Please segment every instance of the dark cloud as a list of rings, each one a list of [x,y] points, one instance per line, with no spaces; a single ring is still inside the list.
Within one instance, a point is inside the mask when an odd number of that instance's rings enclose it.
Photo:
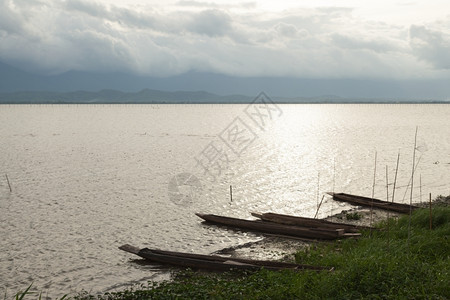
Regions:
[[[274,26],[275,31],[279,33],[279,34],[283,36],[294,37],[299,33],[299,30],[295,26],[291,24],[287,24],[283,22],[281,22]],[[304,32],[303,32],[304,34],[306,33]]]
[[[0,1],[0,37],[8,35],[19,35],[24,34],[25,31],[23,27],[24,21],[24,16],[20,14],[20,11],[15,10],[12,6],[8,1]]]
[[[155,7],[121,6],[83,0],[68,0],[64,2],[53,0],[29,0],[30,5],[25,5],[23,0],[0,0],[0,60],[45,73],[58,73],[72,70],[109,72],[120,71],[159,76],[169,76],[193,70],[243,76],[344,77],[407,77],[440,75],[443,69],[449,69],[449,34],[436,23],[434,27],[412,26],[408,32],[407,28],[355,18],[352,9],[335,7],[312,9],[299,8],[275,13],[265,13],[258,10],[242,10],[242,4],[223,6],[215,2],[183,1],[164,11]]]
[[[330,35],[334,44],[341,48],[345,49],[354,50],[364,50],[382,53],[392,51],[396,51],[403,50],[398,43],[396,44],[395,42],[380,36],[374,37],[355,37],[338,33]]]
[[[64,1],[64,7],[67,11],[71,11],[73,13],[84,13],[97,20],[106,20],[114,23],[118,23],[123,26],[131,27],[144,28],[157,29],[159,30],[157,22],[152,14],[115,6],[109,6],[94,2],[90,2],[81,0]]]
[[[220,5],[216,3],[211,2],[197,1],[180,1],[176,3],[178,6],[189,7],[198,7],[202,8],[207,7],[212,8],[216,8],[220,7]]]
[[[437,69],[450,69],[450,31],[447,23],[447,26],[443,26],[441,30],[430,29],[425,26],[411,26],[409,31],[411,47],[419,59],[427,62]]]
[[[254,8],[257,6],[256,2],[242,2],[238,4],[220,4],[212,2],[200,1],[179,1],[175,4],[178,6],[184,7],[199,8],[214,8],[218,9],[229,8]]]
[[[108,10],[107,7],[99,3],[90,1],[71,0],[69,1],[67,0],[63,2],[63,4],[68,11],[75,11],[85,13],[91,16],[96,17],[106,17],[109,15],[107,14]]]
[[[206,10],[192,16],[192,20],[187,24],[187,28],[191,31],[197,33],[207,35],[212,37],[217,36],[222,36],[226,34],[231,28],[231,17],[226,13],[220,10],[213,9],[215,10]]]

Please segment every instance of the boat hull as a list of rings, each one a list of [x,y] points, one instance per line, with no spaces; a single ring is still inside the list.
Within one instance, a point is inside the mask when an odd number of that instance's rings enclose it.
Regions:
[[[304,238],[310,239],[333,240],[338,238],[345,237],[343,230],[339,229],[335,230],[333,229],[311,228],[266,222],[261,221],[259,220],[255,221],[215,215],[211,214],[199,214],[195,214],[206,221],[214,224],[230,226],[235,228],[274,234]]]
[[[405,204],[390,202],[385,201],[377,199],[349,194],[343,193],[327,193],[332,196],[334,200],[342,202],[346,202],[355,205],[370,207],[391,211],[403,214],[408,214],[412,210],[419,208],[416,206]]]
[[[363,229],[371,229],[370,227],[364,226],[359,226],[351,224],[332,222],[324,220],[297,216],[273,213],[266,213],[260,214],[256,213],[252,213],[252,215],[259,218],[264,221],[271,222],[288,225],[298,226],[310,228],[319,228],[333,230],[343,229],[345,232],[352,233],[356,233]]]
[[[207,255],[187,253],[160,250],[158,249],[139,248],[128,245],[122,245],[119,249],[139,256],[153,262],[161,264],[166,264],[186,268],[201,269],[218,271],[241,270],[256,271],[262,268],[270,270],[291,270],[295,271],[306,270],[313,270],[317,271],[324,270],[329,270],[329,268],[315,266],[278,262],[272,261],[254,260],[234,258],[229,258],[213,255]]]

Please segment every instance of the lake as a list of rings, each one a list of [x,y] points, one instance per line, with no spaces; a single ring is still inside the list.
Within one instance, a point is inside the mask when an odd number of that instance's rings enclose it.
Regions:
[[[94,293],[113,290],[130,284],[168,278],[168,271],[156,266],[138,264],[131,261],[132,255],[118,250],[118,246],[127,243],[138,246],[190,252],[209,253],[223,248],[261,239],[261,235],[205,226],[194,213],[201,212],[251,218],[250,212],[277,212],[313,217],[323,193],[333,191],[372,196],[375,164],[375,197],[386,199],[386,165],[391,195],[398,154],[400,154],[395,201],[409,203],[409,183],[411,177],[415,132],[418,127],[415,157],[417,166],[414,177],[413,201],[427,200],[430,192],[433,196],[450,194],[450,104],[303,104],[267,105],[185,105],[0,105],[0,270],[0,293],[12,295],[33,283],[34,288],[51,297],[84,290]],[[351,207],[325,197],[318,216],[325,217]],[[10,193],[5,173],[9,179],[12,189]],[[230,201],[230,184],[233,196]]]

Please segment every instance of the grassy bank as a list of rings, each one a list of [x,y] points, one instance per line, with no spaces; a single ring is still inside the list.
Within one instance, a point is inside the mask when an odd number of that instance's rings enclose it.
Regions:
[[[82,294],[75,297],[77,299],[248,299],[412,299],[450,299],[450,262],[449,258],[450,240],[450,207],[434,207],[433,212],[432,230],[429,229],[429,209],[421,209],[413,213],[410,227],[408,216],[382,223],[377,226],[381,229],[364,233],[362,238],[355,240],[346,240],[329,243],[314,244],[306,251],[302,250],[295,254],[297,262],[301,263],[334,267],[334,271],[318,272],[308,271],[295,273],[291,271],[275,272],[263,270],[255,273],[203,274],[192,272],[181,272],[171,282],[153,283],[130,290],[97,296]]]

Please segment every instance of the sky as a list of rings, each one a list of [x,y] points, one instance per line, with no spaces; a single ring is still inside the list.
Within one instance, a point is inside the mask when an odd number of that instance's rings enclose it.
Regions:
[[[122,72],[149,76],[166,77],[191,72],[208,72],[241,77],[339,78],[394,79],[450,79],[450,2],[446,0],[391,0],[366,1],[362,0],[299,0],[255,1],[181,0],[177,1],[109,0],[88,1],[84,0],[0,0],[0,61],[35,73],[54,75],[72,70],[94,72]]]

